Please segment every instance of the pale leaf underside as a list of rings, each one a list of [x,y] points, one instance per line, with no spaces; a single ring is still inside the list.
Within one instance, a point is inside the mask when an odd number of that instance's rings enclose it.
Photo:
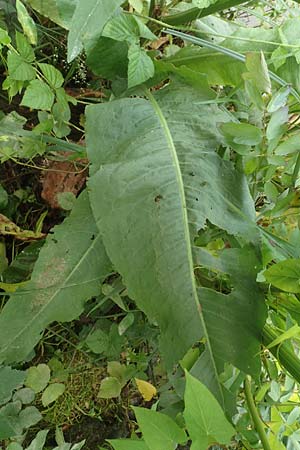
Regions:
[[[157,93],[155,99],[149,93],[150,101],[143,99],[125,99],[101,105],[87,107],[88,154],[92,164],[92,176],[89,183],[91,204],[109,256],[117,269],[124,278],[129,294],[149,317],[158,324],[161,330],[161,349],[169,367],[176,361],[197,341],[204,337],[206,348],[204,355],[208,376],[205,381],[221,401],[222,393],[218,381],[218,373],[222,370],[220,358],[224,362],[220,351],[213,348],[210,334],[215,332],[212,319],[206,320],[204,309],[207,304],[207,295],[202,305],[201,290],[197,291],[195,279],[192,243],[198,229],[205,227],[207,220],[230,233],[239,235],[248,241],[257,239],[254,208],[245,179],[230,163],[221,159],[215,152],[221,141],[218,124],[230,120],[229,114],[215,105],[208,105],[204,94],[182,86],[179,90],[166,88]],[[212,308],[222,322],[222,304],[215,299]],[[219,323],[215,326],[226,329],[227,323]],[[252,336],[257,351],[256,336]],[[226,335],[222,344],[226,347]],[[253,352],[246,357],[253,358]]]

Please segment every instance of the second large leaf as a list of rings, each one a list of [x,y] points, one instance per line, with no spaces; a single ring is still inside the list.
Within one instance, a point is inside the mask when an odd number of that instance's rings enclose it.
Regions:
[[[231,120],[229,112],[211,104],[211,91],[198,91],[188,88],[168,86],[155,94],[147,93],[148,98],[123,99],[87,108],[87,132],[89,157],[92,165],[89,187],[92,208],[108,253],[117,270],[122,274],[129,294],[154,323],[159,325],[161,332],[161,348],[167,364],[171,366],[198,340],[205,338],[207,357],[207,368],[214,383],[213,391],[218,391],[218,376],[224,362],[214,355],[204,317],[194,275],[193,242],[198,230],[206,226],[207,221],[246,241],[251,241],[257,238],[254,209],[245,178],[227,161],[222,160],[215,151],[221,144],[218,124]],[[253,353],[243,358],[253,358]],[[220,388],[216,395],[220,399]]]

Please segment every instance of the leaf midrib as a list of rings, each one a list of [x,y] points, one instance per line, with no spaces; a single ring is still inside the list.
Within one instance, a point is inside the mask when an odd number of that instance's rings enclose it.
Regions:
[[[164,132],[175,170],[177,183],[179,191],[181,206],[181,210],[184,228],[184,233],[187,251],[189,269],[192,286],[193,296],[206,340],[206,344],[214,369],[217,382],[218,380],[218,374],[216,365],[213,354],[209,336],[202,312],[197,290],[194,274],[194,267],[191,244],[191,239],[187,211],[187,207],[183,180],[180,168],[180,164],[178,158],[173,138],[166,119],[158,103],[150,91],[145,89],[145,92],[157,116],[163,131]],[[223,393],[218,381],[220,397],[224,403]]]

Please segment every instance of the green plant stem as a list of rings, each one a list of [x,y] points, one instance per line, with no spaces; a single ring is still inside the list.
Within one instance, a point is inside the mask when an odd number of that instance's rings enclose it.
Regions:
[[[270,348],[269,350],[275,357],[279,362],[290,374],[296,381],[296,382],[300,383],[300,360],[292,350],[289,344],[284,342],[276,346]],[[262,331],[262,340],[263,344],[267,347],[271,343],[280,336],[280,333],[276,333],[270,326],[266,325]]]
[[[251,378],[247,375],[244,384],[245,394],[247,403],[252,420],[256,430],[258,433],[264,450],[272,450],[265,432],[264,424],[259,414],[254,401],[251,390]]]

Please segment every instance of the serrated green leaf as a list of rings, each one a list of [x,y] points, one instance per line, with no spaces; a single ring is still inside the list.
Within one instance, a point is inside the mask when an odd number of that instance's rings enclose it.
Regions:
[[[35,56],[34,51],[32,47],[25,36],[22,33],[16,32],[16,43],[17,49],[20,55],[24,60],[25,61],[29,63],[33,62],[35,60]]]
[[[12,80],[21,81],[26,81],[33,80],[36,75],[35,69],[18,54],[10,50],[7,55],[7,61],[9,76]]]
[[[126,41],[130,43],[138,42],[139,38],[142,37],[149,40],[156,40],[156,37],[150,30],[138,17],[132,16],[125,14],[120,14],[109,21],[104,28],[102,36],[109,38],[119,41]]]
[[[138,85],[142,84],[154,75],[154,65],[152,59],[147,55],[146,51],[137,44],[134,43],[129,46],[128,57],[129,62],[128,69],[128,87],[131,88]]]
[[[35,22],[29,14],[26,8],[23,3],[19,0],[16,0],[17,17],[23,29],[24,33],[27,37],[29,41],[32,45],[36,45],[37,43],[37,31]]]
[[[102,241],[92,215],[86,191],[84,192],[77,201],[69,217],[60,225],[54,228],[53,233],[49,235],[44,246],[41,250],[30,281],[27,285],[17,291],[6,304],[0,315],[0,361],[21,361],[25,359],[40,339],[41,333],[48,324],[54,321],[71,321],[80,315],[87,300],[99,293],[100,289],[100,284],[111,271],[111,264],[107,257]]]
[[[57,89],[61,87],[64,81],[64,79],[60,71],[57,69],[52,65],[44,63],[38,63],[38,65],[46,79],[48,83],[53,89]]]
[[[104,26],[115,13],[119,7],[123,2],[123,0],[86,0],[83,2],[78,2],[76,9],[71,22],[69,35],[68,38],[68,62],[70,62],[80,54],[84,45],[88,45],[89,41],[94,41],[101,36]]]
[[[207,371],[222,404],[222,395],[217,373],[222,367],[222,351],[213,352],[201,305],[201,294],[196,291],[191,243],[196,236],[198,230],[204,227],[207,219],[230,234],[238,234],[250,240],[257,236],[253,203],[244,177],[233,169],[232,164],[221,159],[213,150],[223,141],[216,125],[231,118],[228,114],[217,107],[205,104],[205,94],[186,87],[181,87],[177,90],[169,86],[156,93],[155,99],[124,99],[87,108],[87,126],[88,154],[91,162],[90,195],[92,207],[109,255],[125,281],[129,295],[148,316],[161,327],[161,348],[168,366],[182,358],[188,349],[204,336],[207,343]],[[146,277],[136,277],[137,271],[145,273]],[[99,136],[103,145],[99,149]],[[235,352],[240,352],[238,343]]]
[[[47,406],[55,401],[64,393],[65,389],[65,385],[61,383],[53,383],[48,386],[43,393],[42,398],[42,403],[44,407],[48,407]]]
[[[26,106],[34,109],[51,110],[54,100],[54,94],[49,86],[41,80],[37,79],[32,81],[31,81],[25,91],[21,104],[22,106]]]
[[[26,378],[25,385],[30,388],[36,393],[38,393],[45,389],[50,379],[50,368],[45,364],[39,364],[38,366],[34,366],[29,368],[27,372],[27,376]]]
[[[133,409],[144,440],[147,446],[152,450],[174,450],[178,444],[184,444],[187,440],[187,436],[184,430],[177,425],[170,417],[164,414],[144,408],[138,407],[134,407]]]
[[[296,293],[300,293],[300,259],[286,259],[288,260],[281,261],[276,264],[272,265],[271,267],[264,271],[264,276],[267,282],[280,289],[287,292]]]
[[[216,399],[208,389],[199,381],[186,372],[186,387],[184,397],[185,404],[184,417],[189,434],[192,441],[191,450],[206,450],[211,443],[229,444],[233,435],[235,434],[235,430],[232,425],[228,422],[224,413]]]

